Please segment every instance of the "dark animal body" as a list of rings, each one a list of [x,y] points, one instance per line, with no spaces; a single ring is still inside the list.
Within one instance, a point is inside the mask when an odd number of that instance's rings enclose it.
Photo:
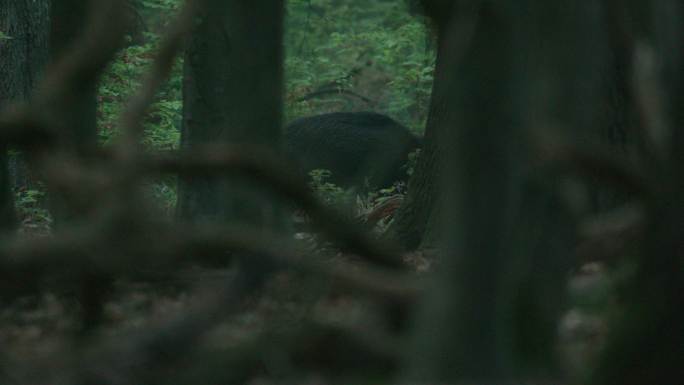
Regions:
[[[388,187],[397,181],[401,181],[407,178],[405,167],[409,153],[420,147],[420,140],[403,125],[384,115],[371,112],[337,112],[302,118],[294,121],[285,128],[284,141],[286,154],[297,164],[301,172],[307,174],[314,169],[325,169],[332,172],[331,182],[343,187],[355,187],[362,190]]]

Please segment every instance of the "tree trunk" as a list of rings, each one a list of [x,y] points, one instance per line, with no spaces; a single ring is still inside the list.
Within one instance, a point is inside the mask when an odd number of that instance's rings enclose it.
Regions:
[[[653,25],[649,39],[655,45],[659,67],[656,82],[662,98],[662,111],[648,111],[664,114],[656,119],[665,121],[668,131],[662,141],[664,151],[648,164],[649,189],[654,193],[646,199],[646,221],[643,247],[629,253],[631,274],[619,291],[620,315],[610,320],[607,342],[590,383],[635,385],[647,383],[673,385],[682,383],[681,357],[684,351],[684,273],[684,245],[682,238],[684,215],[684,126],[684,49],[681,44],[684,33],[684,4],[677,0],[663,0],[639,4],[649,6],[649,11],[635,13],[635,19],[640,23]]]
[[[42,73],[47,60],[48,48],[49,1],[45,0],[0,0],[0,31],[8,37],[0,41],[0,109],[12,102],[27,101],[38,79]],[[17,154],[10,159],[10,167],[8,168],[7,146],[1,145],[0,156],[0,228],[10,228],[14,219],[14,211],[12,195],[12,188],[27,188],[29,180],[25,164]]]
[[[76,155],[86,153],[97,145],[97,81],[74,83],[71,89],[66,90],[68,94],[68,101],[62,101],[56,125],[60,129],[66,145],[62,150],[73,151]],[[104,6],[93,0],[52,0],[50,40],[49,65],[54,65],[62,59],[64,55],[69,53],[73,45],[79,42],[86,30],[94,6]],[[57,191],[49,191],[49,205],[55,227],[61,226],[65,223],[76,220],[79,215],[74,210],[73,205],[67,203],[68,199],[59,195]]]
[[[630,35],[632,23],[638,23],[638,19],[631,13],[638,12],[638,7],[627,7],[614,0],[603,0],[600,6],[607,40],[601,42],[609,53],[609,59],[599,68],[592,68],[599,76],[596,80],[603,86],[598,90],[602,98],[599,102],[601,123],[593,133],[583,129],[580,135],[591,142],[601,144],[614,155],[633,159],[643,154],[643,144],[636,133],[638,122],[635,113],[636,108],[632,87],[633,61],[635,37]],[[437,128],[442,121],[448,122],[450,109],[442,102],[443,96],[438,95],[441,88],[447,88],[444,72],[455,65],[444,58],[450,54],[438,50],[432,98],[425,133],[424,146],[409,185],[409,192],[403,204],[398,211],[389,232],[404,248],[409,250],[421,247],[429,247],[435,243],[438,236],[435,232],[439,226],[435,221],[434,213],[439,212],[438,196],[441,154],[449,152],[449,142],[441,139],[442,135]],[[592,185],[592,209],[599,212],[609,210],[625,202],[626,198],[613,189]],[[440,14],[433,22],[437,26],[444,23],[450,2],[430,2],[426,10],[431,15]],[[643,29],[645,25],[641,24],[636,27]],[[440,34],[437,40],[444,39]]]
[[[16,225],[16,219],[14,207],[14,201],[11,186],[11,181],[9,177],[7,161],[7,150],[5,145],[0,146],[0,233],[13,229]]]
[[[438,228],[436,216],[432,214],[438,212],[438,199],[440,188],[439,184],[444,155],[449,153],[449,145],[446,139],[449,130],[455,129],[455,118],[450,107],[447,95],[450,89],[456,86],[453,82],[455,78],[451,70],[456,64],[457,57],[451,53],[445,42],[446,30],[439,27],[441,20],[433,19],[437,26],[437,53],[433,86],[423,144],[414,172],[409,182],[408,193],[404,202],[397,212],[389,233],[407,250],[414,249],[422,245],[427,246],[433,243],[439,237],[434,233]],[[451,14],[447,8],[433,13],[429,7],[426,11],[431,15],[442,14]]]
[[[53,0],[51,16],[50,47],[50,61],[54,63],[74,44],[84,31],[90,12],[92,1],[84,0]],[[97,105],[96,100],[97,84],[79,84],[78,88],[72,89],[73,95],[72,102],[69,106],[70,111],[61,115],[62,127],[68,128],[69,142],[80,150],[91,148],[97,144],[97,134],[96,121]]]
[[[245,149],[261,147],[279,152],[281,144],[282,86],[283,81],[282,66],[282,27],[284,8],[283,1],[259,0],[249,2],[227,1],[209,1],[210,6],[198,19],[185,54],[183,92],[184,99],[181,148],[189,151],[196,145],[212,143],[236,144]],[[279,220],[272,202],[256,188],[243,181],[214,178],[189,177],[179,181],[177,216],[182,220],[198,221],[216,219],[246,223],[259,227]]]
[[[533,177],[535,156],[529,156],[526,133],[558,127],[571,129],[583,139],[597,128],[597,73],[603,58],[595,40],[600,37],[598,20],[589,3],[560,4],[534,0],[505,4],[493,1],[452,2],[424,0],[428,13],[437,25],[439,50],[428,128],[436,141],[433,146],[439,150],[423,163],[434,162],[431,199],[433,204],[422,238],[423,243],[436,232],[445,248],[444,259],[419,315],[408,377],[415,383],[506,383],[523,374],[553,375],[556,368],[553,352],[557,321],[564,301],[565,278],[570,264],[572,224],[553,193],[558,186],[558,179]]]

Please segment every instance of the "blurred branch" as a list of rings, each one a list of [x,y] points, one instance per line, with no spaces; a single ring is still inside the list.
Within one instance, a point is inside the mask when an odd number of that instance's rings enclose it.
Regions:
[[[107,219],[101,217],[98,226],[77,226],[57,232],[55,236],[41,239],[17,239],[4,241],[0,247],[0,276],[8,277],[18,274],[35,279],[61,271],[87,271],[107,273],[114,276],[132,276],[144,277],[146,271],[153,271],[152,275],[157,275],[159,271],[174,271],[192,261],[223,260],[226,250],[273,263],[281,268],[292,268],[318,276],[336,280],[337,285],[381,297],[387,296],[412,302],[422,289],[418,279],[409,273],[397,272],[357,262],[350,264],[342,261],[326,262],[303,254],[300,248],[291,240],[275,234],[266,234],[262,231],[250,230],[240,226],[171,226],[158,221],[136,225],[138,235],[121,239],[111,238],[119,229],[109,227]],[[116,248],[105,252],[101,246],[111,244],[115,240]]]
[[[284,160],[272,153],[253,148],[247,149],[231,146],[209,145],[201,147],[197,146],[194,151],[167,152],[150,157],[144,166],[150,172],[156,173],[163,172],[181,175],[217,175],[234,174],[256,180],[267,185],[280,195],[296,204],[309,213],[315,223],[327,234],[340,243],[348,247],[354,252],[362,255],[370,261],[383,266],[399,268],[402,261],[391,247],[376,240],[372,240],[352,223],[331,209],[320,203],[309,190],[304,180],[292,171],[294,167],[283,167]]]
[[[84,32],[49,70],[30,103],[11,107],[0,113],[0,139],[19,146],[33,156],[33,163],[50,190],[68,199],[81,220],[61,227],[51,236],[42,238],[8,238],[0,240],[0,280],[3,286],[3,296],[14,297],[23,289],[45,290],[77,287],[82,292],[77,300],[84,309],[100,315],[110,293],[87,293],[89,288],[111,290],[113,280],[155,276],[160,273],[182,274],[181,269],[198,260],[222,260],[229,249],[244,271],[216,285],[207,285],[184,314],[161,325],[131,335],[110,337],[91,333],[48,358],[45,362],[31,361],[29,367],[43,380],[76,384],[105,383],[133,383],[144,377],[152,382],[171,367],[181,364],[211,328],[241,310],[245,299],[262,288],[273,273],[289,269],[331,281],[339,288],[395,303],[414,303],[422,292],[424,284],[417,277],[400,269],[403,261],[395,250],[367,236],[353,223],[319,202],[309,190],[304,180],[284,166],[281,157],[261,150],[219,146],[199,147],[191,152],[171,152],[147,155],[140,148],[143,120],[159,88],[168,77],[201,0],[188,1],[167,32],[138,93],[130,100],[118,123],[124,135],[115,150],[87,148],[77,154],[69,150],[68,131],[60,125],[77,95],[88,85],[93,85],[121,47],[128,25],[126,0],[96,0]],[[145,206],[137,190],[141,181],[161,173],[204,175],[235,175],[256,180],[304,209],[328,236],[365,258],[368,263],[323,260],[304,254],[291,238],[241,226],[194,226],[156,221],[145,216]],[[370,343],[361,344],[364,348],[397,357],[400,353],[394,340],[381,334],[362,336],[356,330],[335,330],[346,337],[373,337]],[[306,336],[311,330],[303,326],[297,330]],[[292,349],[298,346],[300,337],[291,340]],[[235,351],[237,356],[243,354],[239,346]],[[82,319],[94,326],[102,325]]]
[[[643,199],[647,199],[652,196],[653,192],[651,188],[650,178],[635,166],[629,163],[626,159],[607,154],[602,148],[592,148],[586,145],[581,147],[566,138],[554,137],[547,134],[542,134],[541,130],[537,130],[532,137],[541,165],[561,172],[573,174],[582,177],[595,179],[629,194]]]

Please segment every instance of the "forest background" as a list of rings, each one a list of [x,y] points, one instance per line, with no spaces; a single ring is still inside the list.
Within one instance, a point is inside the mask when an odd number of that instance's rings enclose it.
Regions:
[[[13,384],[332,383],[514,383],[677,384],[682,377],[679,359],[683,345],[684,215],[682,104],[684,97],[684,6],[675,0],[624,3],[612,1],[558,3],[530,0],[504,4],[496,1],[293,0],[289,1],[55,0],[51,2],[0,0],[0,74],[1,107],[0,138],[9,155],[0,177],[0,299],[0,380]],[[411,182],[377,191],[345,191],[317,173],[302,181],[278,154],[281,127],[300,116],[367,109],[387,114],[422,138],[422,150],[407,163]],[[183,221],[173,215],[183,195],[201,184],[196,197],[218,196],[214,221]],[[216,143],[192,136],[202,120],[219,125]],[[380,212],[386,222],[369,221]]]

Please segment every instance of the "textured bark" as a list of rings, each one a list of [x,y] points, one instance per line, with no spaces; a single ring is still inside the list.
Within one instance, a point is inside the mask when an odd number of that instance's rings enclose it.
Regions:
[[[223,1],[210,1],[206,11],[198,18],[185,55],[183,93],[184,100],[181,147],[189,151],[195,145],[205,143],[230,143],[246,147],[264,147],[279,152],[281,144],[282,86],[282,27],[284,8],[282,1],[260,0],[251,2]],[[194,177],[180,181],[177,214],[180,219],[189,220],[217,219],[250,223],[258,227],[279,220],[272,202],[256,188],[243,181]]]
[[[12,102],[19,102],[28,100],[37,80],[41,75],[47,60],[48,48],[49,1],[45,0],[0,0],[0,31],[9,37],[4,40],[0,40],[0,109]],[[0,216],[0,227],[5,228],[11,226],[14,216],[14,210],[11,189],[16,188],[27,188],[29,179],[24,164],[19,155],[12,157],[9,169],[7,162],[6,146],[2,144],[0,158]]]

